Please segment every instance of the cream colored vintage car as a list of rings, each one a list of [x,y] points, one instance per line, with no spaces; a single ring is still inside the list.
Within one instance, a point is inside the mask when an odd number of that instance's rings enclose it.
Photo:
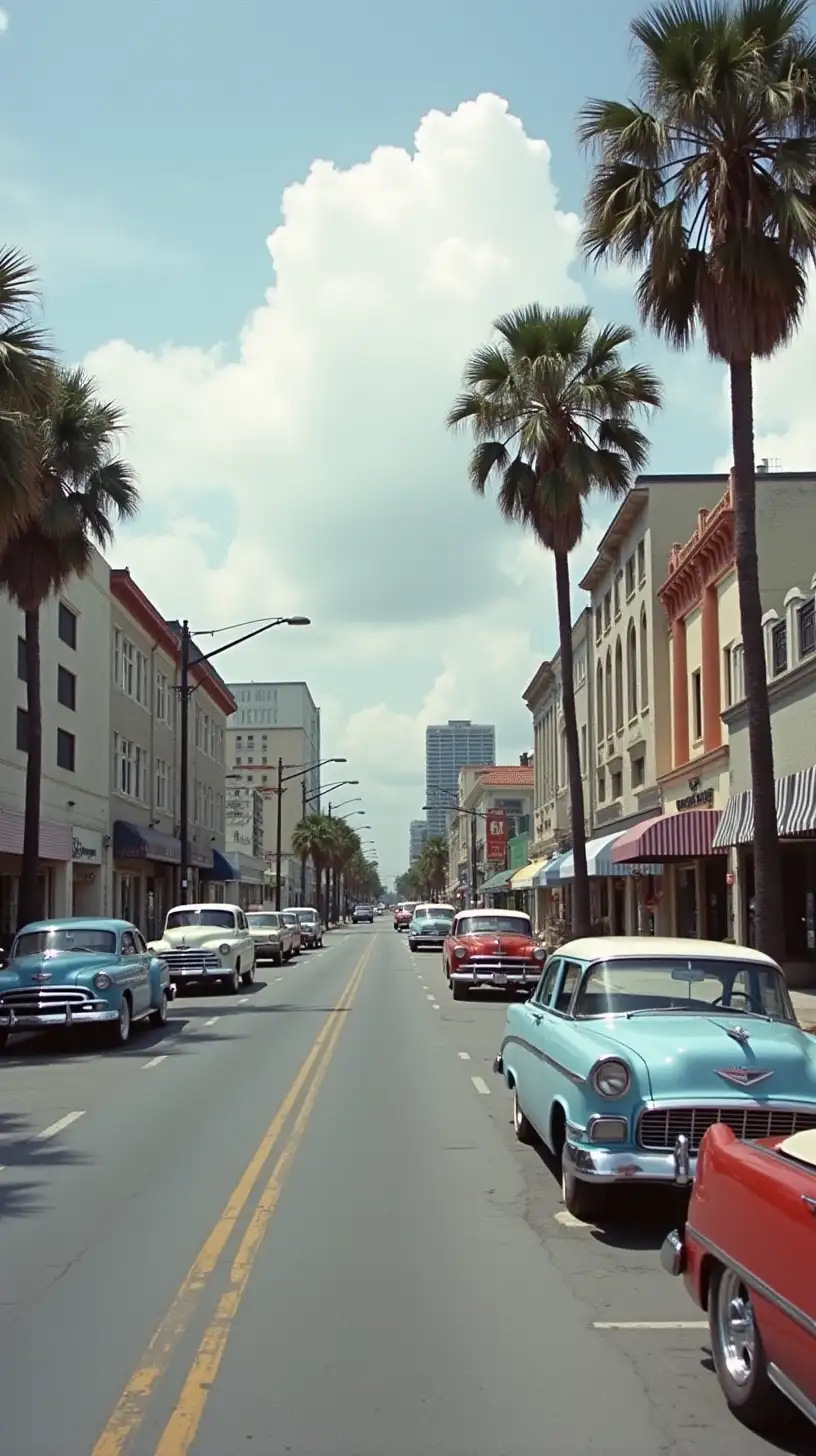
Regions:
[[[190,985],[218,981],[229,994],[236,994],[241,984],[248,985],[254,981],[256,962],[254,940],[244,911],[237,905],[218,903],[203,903],[174,907],[167,913],[162,939],[150,943],[149,949],[167,964],[172,984],[180,991]]]

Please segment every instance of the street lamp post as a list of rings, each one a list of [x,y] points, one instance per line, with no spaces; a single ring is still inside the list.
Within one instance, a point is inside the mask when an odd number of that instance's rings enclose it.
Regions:
[[[477,847],[476,818],[487,818],[485,814],[478,810],[464,808],[458,805],[444,806],[459,814],[470,815],[471,900],[474,907],[476,903],[477,877]],[[428,806],[423,806],[423,812],[427,812]]]
[[[279,756],[277,769],[276,856],[275,897],[276,912],[281,910],[282,886],[282,798],[284,790],[283,785],[291,780],[300,777],[305,781],[305,775],[316,769],[328,764],[341,764],[347,761],[344,757],[334,757],[311,764],[293,767],[293,771],[285,775],[283,760]],[[305,866],[302,870],[302,883],[305,876]],[[306,803],[306,797],[304,792],[302,803]]]
[[[309,626],[311,619],[301,616],[270,618],[259,626],[207,654],[200,654],[191,659],[192,636],[187,618],[181,624],[179,693],[180,697],[180,752],[179,759],[180,775],[179,798],[180,878],[180,897],[182,905],[188,903],[190,845],[189,840],[189,702],[198,684],[190,685],[190,669],[202,663],[208,663],[216,656],[277,626]],[[224,629],[213,629],[196,635],[207,636]]]
[[[343,780],[332,784],[310,795],[306,794],[305,777],[303,783],[303,801],[302,806],[304,819],[306,817],[307,805],[317,799],[317,812],[319,812],[320,799],[326,794],[344,786],[359,786],[359,780]],[[301,885],[302,895],[305,900],[305,860],[302,860],[301,877]]]

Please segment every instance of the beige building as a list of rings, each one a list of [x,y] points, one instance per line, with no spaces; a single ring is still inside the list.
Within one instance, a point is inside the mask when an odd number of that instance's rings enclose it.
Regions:
[[[110,912],[109,855],[110,724],[108,694],[100,680],[100,663],[107,663],[110,638],[110,607],[107,562],[95,551],[86,577],[74,579],[39,612],[43,738],[40,833],[42,914],[104,914]],[[5,686],[0,707],[0,940],[8,940],[16,925],[22,847],[28,731],[24,617],[5,596],[0,595],[0,678]]]
[[[475,852],[477,897],[481,892],[481,886],[505,868],[508,842],[532,816],[534,770],[526,753],[518,765],[466,766],[459,770],[459,808],[454,815],[449,833],[449,882],[452,888],[471,885],[471,861]]]
[[[111,831],[113,854],[112,912],[135,921],[149,938],[159,931],[166,911],[179,897],[180,842],[179,805],[180,772],[179,629],[165,620],[125,570],[110,571],[110,691]],[[234,868],[225,857],[225,737],[227,716],[234,710],[234,699],[209,663],[191,667],[190,678],[195,687],[188,705],[188,794],[190,855],[193,878],[188,898],[221,898],[224,884],[235,879]]]

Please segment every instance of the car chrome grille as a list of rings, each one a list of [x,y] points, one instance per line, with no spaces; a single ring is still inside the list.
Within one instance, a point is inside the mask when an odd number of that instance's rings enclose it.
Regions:
[[[92,1005],[96,999],[90,991],[74,987],[51,986],[14,989],[0,995],[0,1010],[12,1010],[17,1017],[21,1017],[54,1014],[65,1015],[68,1007],[74,1010]]]
[[[220,964],[219,957],[215,952],[190,949],[180,949],[161,952],[160,957],[167,965],[171,972],[178,971],[192,972],[218,968]]]
[[[638,1144],[651,1150],[669,1151],[673,1149],[679,1135],[688,1137],[691,1152],[696,1153],[706,1130],[714,1124],[723,1123],[731,1128],[738,1137],[749,1140],[778,1136],[788,1136],[797,1131],[816,1128],[816,1111],[798,1111],[771,1107],[742,1106],[738,1104],[732,1106],[671,1108],[645,1110],[641,1115],[638,1130]]]
[[[479,971],[510,973],[524,971],[540,974],[540,968],[536,962],[532,962],[527,957],[496,954],[475,956],[462,963],[464,969]]]

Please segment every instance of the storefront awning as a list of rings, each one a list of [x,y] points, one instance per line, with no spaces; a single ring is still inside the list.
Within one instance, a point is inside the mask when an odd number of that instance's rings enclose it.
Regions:
[[[564,852],[554,857],[544,868],[540,878],[539,883],[546,887],[551,888],[559,883],[560,877],[560,868],[564,861],[571,857],[571,852]]]
[[[622,833],[612,847],[612,857],[615,867],[614,873],[621,873],[627,864],[636,864],[641,873],[659,873],[659,867],[649,869],[649,862],[701,858],[709,856],[713,853],[713,841],[720,819],[720,810],[696,808],[650,818]]]
[[[213,861],[212,866],[202,870],[202,878],[219,883],[227,883],[241,880],[241,872],[239,866],[231,862],[219,849],[213,849],[212,854]]]
[[[135,860],[148,859],[169,864],[180,865],[181,847],[180,840],[163,832],[127,821],[116,820],[113,827],[113,853],[115,858],[126,860]]]
[[[507,889],[513,877],[513,871],[505,869],[495,874],[479,886],[479,892],[495,893],[503,891]]]
[[[792,838],[816,834],[816,766],[777,779],[775,786],[776,809],[778,833],[781,838]],[[713,840],[713,851],[726,851],[729,847],[752,843],[754,836],[754,812],[752,790],[745,790],[732,795],[727,803]]]
[[[635,874],[660,874],[662,870],[661,864],[646,864],[616,863],[613,858],[612,849],[622,837],[624,832],[616,832],[588,841],[586,845],[587,872],[590,877],[622,876],[631,876]],[[562,857],[558,870],[558,881],[570,880],[574,878],[574,860],[572,850]]]
[[[545,859],[537,859],[516,871],[512,880],[512,891],[526,891],[544,883],[540,876],[547,863]]]

